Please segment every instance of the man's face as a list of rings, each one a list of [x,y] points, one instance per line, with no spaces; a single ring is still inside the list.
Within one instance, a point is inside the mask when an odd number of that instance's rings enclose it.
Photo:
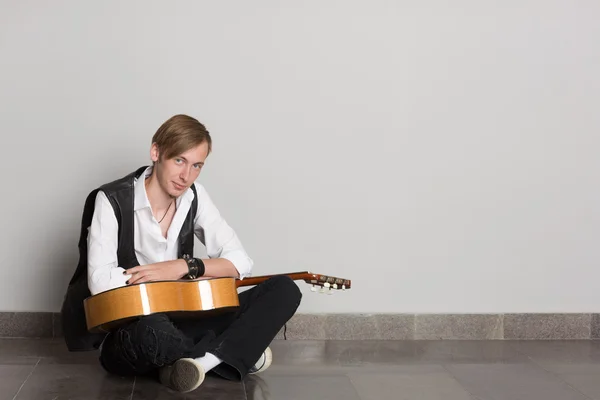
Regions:
[[[160,158],[159,151],[154,144],[152,147],[151,152],[152,161],[156,161],[155,170],[157,180],[161,188],[168,194],[173,197],[178,197],[186,191],[194,182],[198,177],[208,155],[208,144],[204,141],[203,143],[181,154],[170,159]]]

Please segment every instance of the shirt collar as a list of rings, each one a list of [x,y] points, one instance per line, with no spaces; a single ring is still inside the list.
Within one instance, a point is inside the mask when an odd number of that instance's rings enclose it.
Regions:
[[[140,176],[134,183],[134,212],[144,208],[151,208],[150,204],[145,187],[144,180],[152,174],[153,167],[149,166]],[[177,199],[176,203],[179,208],[182,200],[187,200],[190,204],[193,198],[193,193],[190,187]]]
[[[135,180],[134,185],[134,212],[144,208],[150,208],[150,204],[147,195],[144,182],[146,177],[150,176],[152,172],[152,166],[150,166]]]

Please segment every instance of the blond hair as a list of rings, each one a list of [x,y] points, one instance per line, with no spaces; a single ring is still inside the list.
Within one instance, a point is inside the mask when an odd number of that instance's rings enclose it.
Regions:
[[[205,142],[208,144],[208,153],[210,154],[212,147],[212,141],[209,133],[203,124],[197,120],[187,115],[179,114],[170,118],[161,125],[152,138],[152,144],[156,143],[158,147],[160,160],[172,158],[185,152]]]

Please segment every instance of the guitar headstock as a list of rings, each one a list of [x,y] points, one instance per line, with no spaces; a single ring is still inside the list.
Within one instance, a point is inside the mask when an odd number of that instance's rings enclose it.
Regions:
[[[306,278],[304,278],[305,282],[312,285],[311,291],[317,291],[316,287],[320,285],[321,289],[320,292],[323,293],[327,290],[328,294],[332,294],[332,290],[340,290],[344,291],[351,288],[351,280],[337,277],[319,274],[308,272]]]

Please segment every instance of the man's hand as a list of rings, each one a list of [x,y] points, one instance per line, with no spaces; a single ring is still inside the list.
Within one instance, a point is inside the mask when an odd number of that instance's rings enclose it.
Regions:
[[[162,262],[141,266],[134,267],[126,270],[124,275],[132,275],[127,282],[129,284],[135,284],[154,281],[161,281],[176,280],[180,279],[188,273],[188,267],[186,261],[182,259]]]

